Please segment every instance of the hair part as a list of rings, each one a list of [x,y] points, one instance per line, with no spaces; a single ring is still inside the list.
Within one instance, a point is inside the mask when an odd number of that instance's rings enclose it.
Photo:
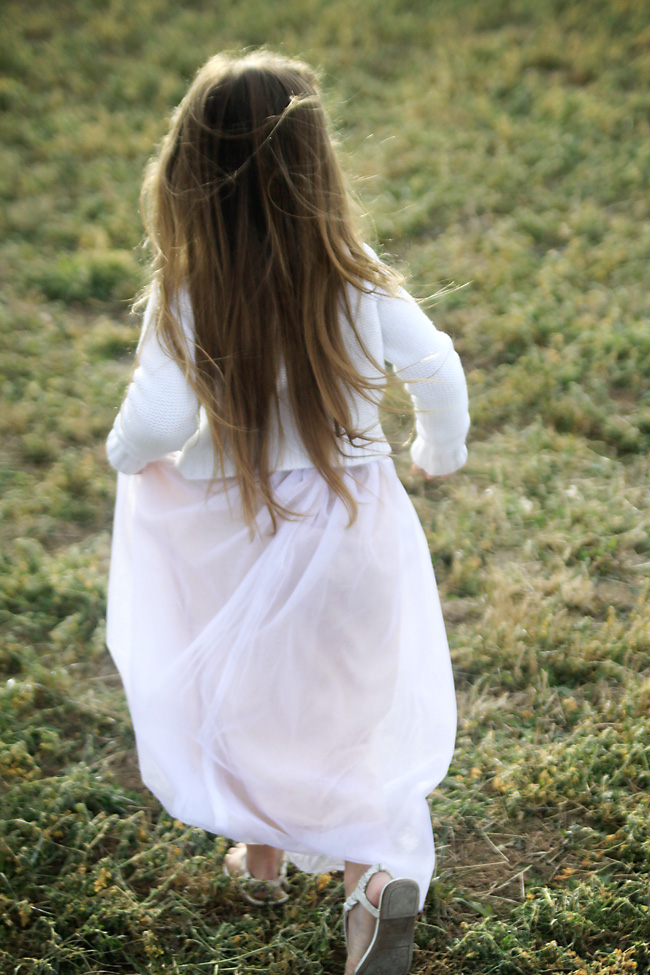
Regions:
[[[314,72],[304,63],[262,51],[240,56],[216,55],[201,68],[175,113],[159,153],[148,166],[142,190],[142,211],[152,255],[153,284],[158,294],[156,328],[162,344],[181,365],[207,415],[218,471],[225,455],[234,461],[246,521],[253,526],[260,504],[268,506],[275,529],[277,517],[292,516],[274,499],[271,484],[271,433],[279,423],[278,380],[282,369],[286,377],[287,395],[301,441],[312,463],[355,518],[355,503],[344,482],[340,461],[345,441],[369,440],[354,428],[349,391],[377,401],[377,381],[363,376],[350,359],[339,320],[342,313],[357,336],[346,284],[365,291],[376,286],[395,294],[401,278],[366,251],[351,206],[351,197],[335,151]],[[194,322],[194,348],[188,347],[177,310],[181,293],[188,293]]]

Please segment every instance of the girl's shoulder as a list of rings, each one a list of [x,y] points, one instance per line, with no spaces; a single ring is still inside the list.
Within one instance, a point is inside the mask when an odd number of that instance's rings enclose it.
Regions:
[[[389,290],[373,282],[366,282],[364,292],[369,295],[374,302],[389,303],[395,303],[395,307],[403,307],[402,303],[406,302],[415,308],[419,308],[415,300],[405,288],[400,286],[393,290]],[[388,269],[388,265],[386,265],[371,246],[364,242],[363,246],[364,250],[373,261],[381,267]]]

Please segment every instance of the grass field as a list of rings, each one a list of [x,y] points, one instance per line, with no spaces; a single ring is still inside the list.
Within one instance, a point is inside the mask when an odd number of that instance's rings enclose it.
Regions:
[[[230,890],[220,868],[226,841],[171,820],[140,784],[129,717],[118,677],[104,647],[104,613],[114,479],[102,447],[129,373],[138,328],[128,302],[143,281],[137,201],[142,167],[196,66],[218,49],[266,44],[322,66],[327,98],[359,196],[371,215],[367,237],[410,273],[411,289],[422,298],[453,282],[465,286],[431,305],[430,314],[453,338],[467,368],[473,422],[468,466],[450,480],[429,485],[411,476],[405,451],[396,460],[426,529],[449,630],[459,698],[459,739],[450,775],[430,799],[440,862],[417,934],[416,975],[613,975],[650,973],[650,275],[650,7],[639,0],[238,0],[61,0],[5,0],[0,9],[0,328],[3,450],[0,459],[0,784],[0,971],[11,975],[75,975],[79,973],[337,973],[343,966],[340,877],[291,875],[292,899],[283,909],[257,914]]]

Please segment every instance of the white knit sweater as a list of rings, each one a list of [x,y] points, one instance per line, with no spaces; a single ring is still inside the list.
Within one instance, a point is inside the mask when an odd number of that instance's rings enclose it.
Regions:
[[[461,363],[449,336],[437,330],[405,290],[397,298],[375,290],[369,294],[350,289],[351,307],[356,310],[355,325],[368,353],[379,363],[391,362],[399,378],[405,381],[416,411],[416,436],[410,450],[414,463],[431,475],[446,475],[461,467],[467,458],[465,439],[469,426],[467,391]],[[148,463],[173,453],[178,471],[191,480],[214,477],[215,463],[207,418],[177,363],[162,348],[152,325],[155,310],[153,297],[146,308],[138,350],[139,362],[107,441],[107,457],[114,468],[129,475],[139,472]],[[377,404],[355,394],[352,398],[354,428],[367,434],[368,440],[342,441],[343,453],[339,463],[349,467],[392,452],[380,425]],[[273,429],[271,469],[279,471],[310,467],[312,463],[301,441],[288,402],[286,382],[281,374],[278,380],[281,436]],[[352,360],[363,375],[381,382],[381,375],[369,362],[343,316],[341,325]],[[179,300],[180,321],[192,349],[193,345],[192,310],[186,295]],[[234,463],[226,457],[222,474],[228,476],[236,474]]]

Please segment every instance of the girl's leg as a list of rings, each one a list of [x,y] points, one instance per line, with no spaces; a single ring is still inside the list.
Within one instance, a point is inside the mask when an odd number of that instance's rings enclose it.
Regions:
[[[228,869],[232,876],[237,876],[241,871],[241,861],[246,854],[246,867],[253,878],[260,880],[273,880],[278,876],[282,861],[283,851],[270,846],[264,845],[238,843],[235,847],[230,848],[225,857]]]
[[[348,914],[348,956],[344,975],[351,975],[371,942],[375,929],[376,921],[361,904],[356,904]],[[369,869],[369,865],[345,861],[344,886],[346,898],[352,893],[363,874]],[[373,906],[377,907],[381,891],[390,878],[389,874],[385,872],[379,872],[371,877],[366,890],[366,895]]]
[[[241,860],[246,854],[246,865],[252,877],[262,880],[274,880],[278,875],[283,855],[282,851],[270,846],[239,843],[228,851],[225,858],[231,875],[236,876],[241,870]],[[345,975],[351,975],[371,942],[375,929],[375,919],[358,903],[348,914],[348,954]],[[344,886],[346,898],[351,894],[369,865],[345,861]],[[371,878],[366,889],[366,895],[374,907],[378,906],[381,891],[390,878],[387,872],[379,872]]]

